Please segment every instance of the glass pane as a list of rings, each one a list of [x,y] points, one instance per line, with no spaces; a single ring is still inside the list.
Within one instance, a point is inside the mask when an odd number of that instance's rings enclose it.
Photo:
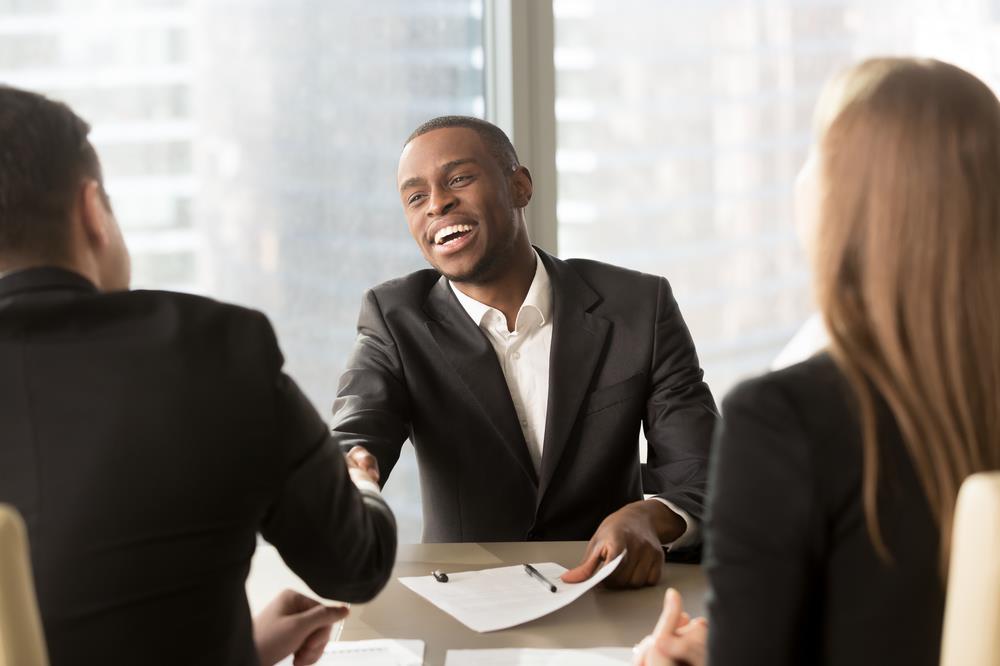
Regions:
[[[930,56],[951,60],[994,84],[998,71],[998,3],[894,0],[787,0],[783,2],[736,0],[646,2],[638,0],[555,0],[559,201],[558,226],[560,255],[592,257],[668,277],[696,341],[710,386],[719,398],[739,379],[765,370],[812,309],[808,271],[792,226],[793,182],[809,146],[812,110],[821,85],[833,72],[865,55],[892,53]]]
[[[361,295],[372,285],[426,266],[408,233],[395,190],[396,163],[404,138],[423,120],[446,113],[483,115],[482,3],[468,0],[186,0],[101,0],[96,2],[0,0],[0,80],[63,99],[94,126],[92,138],[103,160],[109,192],[133,254],[135,286],[188,290],[263,310],[274,322],[289,370],[324,416],[328,416],[344,361],[352,345]],[[385,491],[399,519],[401,541],[418,541],[421,529],[419,492],[411,446],[407,448]]]

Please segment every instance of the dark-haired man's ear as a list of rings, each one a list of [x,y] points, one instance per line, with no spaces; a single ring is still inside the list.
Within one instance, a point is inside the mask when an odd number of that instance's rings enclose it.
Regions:
[[[78,205],[79,219],[88,241],[98,247],[106,247],[111,241],[112,230],[109,224],[111,213],[107,206],[105,196],[101,184],[91,178],[82,181],[78,195]]]
[[[530,172],[525,166],[516,166],[511,177],[513,203],[516,208],[523,208],[527,206],[531,199],[533,192],[533,184]]]
[[[106,195],[100,183],[95,180],[89,179],[82,182],[79,193],[78,207],[75,213],[79,229],[87,245],[91,272],[90,277],[99,290],[106,292],[111,291],[128,290],[131,276],[131,261],[122,233],[112,212]]]

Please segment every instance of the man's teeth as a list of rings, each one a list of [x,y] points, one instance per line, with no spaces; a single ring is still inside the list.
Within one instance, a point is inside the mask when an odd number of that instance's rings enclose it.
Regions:
[[[444,238],[456,233],[472,231],[472,227],[468,225],[452,225],[441,229],[436,232],[434,239],[435,244],[441,245]]]

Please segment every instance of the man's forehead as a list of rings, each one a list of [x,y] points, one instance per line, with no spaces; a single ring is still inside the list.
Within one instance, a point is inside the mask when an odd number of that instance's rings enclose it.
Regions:
[[[480,162],[488,157],[488,152],[479,135],[472,129],[461,127],[435,129],[419,136],[405,145],[400,157],[398,175],[402,177],[404,169],[408,171],[419,169],[438,169],[458,161],[469,161]]]

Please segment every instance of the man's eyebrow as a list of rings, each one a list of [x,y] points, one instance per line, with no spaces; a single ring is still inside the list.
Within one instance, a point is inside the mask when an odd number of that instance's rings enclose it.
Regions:
[[[459,166],[471,163],[475,163],[478,161],[473,158],[462,158],[448,161],[436,169],[441,172],[447,172]],[[417,176],[409,178],[403,182],[399,188],[401,192],[411,187],[420,185],[426,182],[424,178]]]
[[[411,177],[404,181],[399,188],[401,192],[411,187],[419,185],[425,182],[425,179],[418,177]]]
[[[452,160],[439,167],[439,171],[449,171],[458,166],[470,163],[474,163],[477,161],[473,158],[462,158],[460,159]]]

